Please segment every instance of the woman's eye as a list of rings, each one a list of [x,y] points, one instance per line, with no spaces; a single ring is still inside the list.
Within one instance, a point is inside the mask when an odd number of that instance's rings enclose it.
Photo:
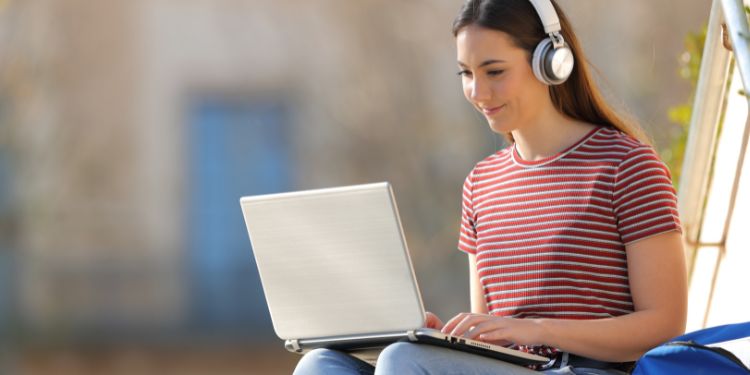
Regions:
[[[469,76],[472,74],[467,70],[462,70],[457,73],[458,76]]]
[[[505,71],[503,70],[491,70],[490,72],[489,70],[487,74],[490,76],[496,76],[501,74]]]

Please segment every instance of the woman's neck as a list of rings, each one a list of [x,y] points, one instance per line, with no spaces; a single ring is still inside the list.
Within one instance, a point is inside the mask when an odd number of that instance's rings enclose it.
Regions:
[[[595,125],[575,120],[562,115],[555,111],[547,116],[539,115],[537,119],[518,129],[512,132],[513,137],[516,144],[516,148],[521,158],[527,161],[536,161],[553,156],[571,146],[595,128]]]

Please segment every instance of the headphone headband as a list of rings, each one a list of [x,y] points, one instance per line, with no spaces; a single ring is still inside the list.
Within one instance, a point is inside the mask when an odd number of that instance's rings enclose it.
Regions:
[[[534,51],[532,57],[532,68],[537,79],[543,83],[549,85],[557,85],[566,81],[572,72],[574,65],[574,58],[571,50],[565,43],[562,36],[559,18],[555,10],[552,0],[530,0],[531,3],[540,19],[546,33],[550,36],[541,40]]]
[[[559,33],[561,30],[559,19],[555,10],[550,0],[530,0],[538,15],[542,22],[546,34],[552,34]]]

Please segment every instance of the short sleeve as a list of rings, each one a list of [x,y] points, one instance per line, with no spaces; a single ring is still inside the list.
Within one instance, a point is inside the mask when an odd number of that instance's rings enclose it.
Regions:
[[[458,249],[463,252],[471,254],[476,254],[476,248],[477,236],[476,232],[472,198],[473,180],[472,182],[473,170],[467,177],[464,183],[462,193],[462,206],[461,221],[458,245]]]
[[[658,157],[651,147],[644,146],[633,149],[629,152],[618,166],[613,194],[613,207],[617,222],[618,230],[625,245],[659,234],[671,231],[682,232],[678,211],[676,194],[668,168]]]

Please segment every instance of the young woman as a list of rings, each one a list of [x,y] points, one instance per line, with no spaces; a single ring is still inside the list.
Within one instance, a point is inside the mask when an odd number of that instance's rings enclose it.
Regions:
[[[453,24],[461,79],[466,99],[485,116],[491,129],[509,139],[510,146],[477,163],[464,182],[459,249],[468,254],[470,270],[471,312],[459,314],[445,323],[429,312],[425,326],[491,343],[509,345],[552,358],[546,368],[528,369],[483,357],[432,346],[399,342],[384,349],[375,368],[343,353],[322,349],[307,354],[300,362],[294,374],[530,374],[540,370],[550,374],[621,374],[645,351],[684,331],[687,305],[686,273],[676,201],[668,170],[645,141],[639,128],[622,120],[605,103],[590,77],[583,52],[564,13],[551,0],[468,0]]]

